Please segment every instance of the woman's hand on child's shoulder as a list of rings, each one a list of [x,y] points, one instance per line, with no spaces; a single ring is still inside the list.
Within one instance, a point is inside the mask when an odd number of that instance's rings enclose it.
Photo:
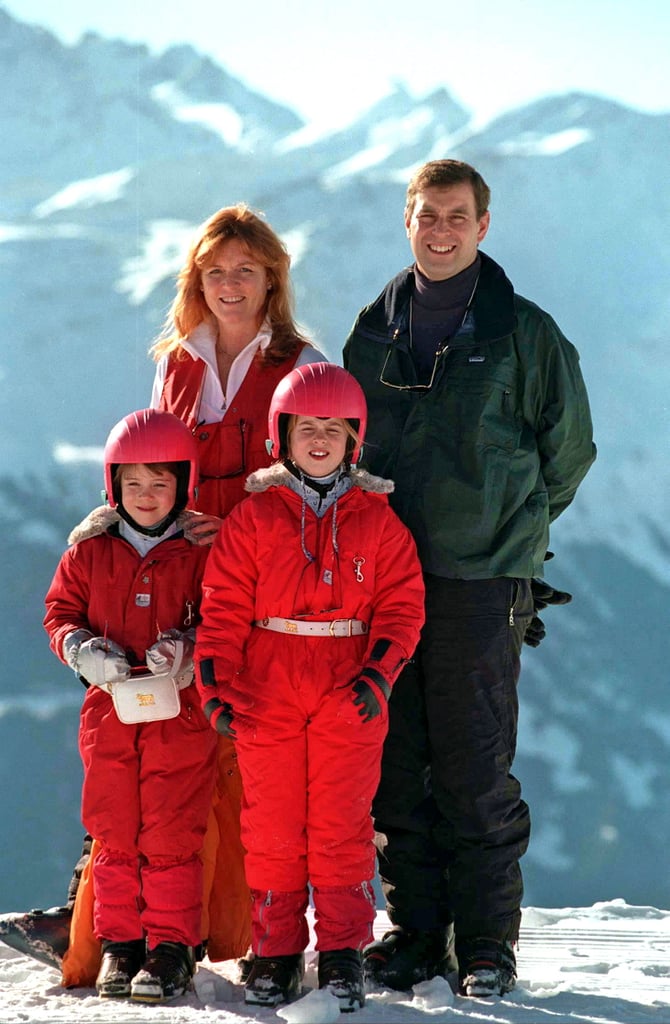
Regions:
[[[184,514],[185,519],[183,526],[184,534],[187,539],[196,545],[203,546],[212,544],[221,526],[223,519],[214,515],[188,510]]]

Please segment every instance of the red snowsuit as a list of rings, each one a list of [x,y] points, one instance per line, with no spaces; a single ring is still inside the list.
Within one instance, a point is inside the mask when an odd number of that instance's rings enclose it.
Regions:
[[[203,582],[202,622],[198,629],[196,651],[198,685],[204,706],[215,696],[232,705],[243,784],[242,832],[247,880],[252,891],[252,930],[254,951],[267,956],[294,953],[306,948],[308,935],[305,919],[309,881],[313,888],[318,949],[362,948],[372,937],[374,902],[371,881],[376,866],[370,805],[378,784],[382,746],[387,727],[386,701],[381,696],[382,714],[365,723],[359,715],[351,687],[380,641],[392,641],[377,668],[390,686],[417,644],[424,617],[424,585],[413,539],[378,491],[391,490],[392,484],[353,470],[354,484],[320,519],[286,483],[289,471],[279,464],[251,475],[247,489],[257,490],[228,516],[213,546]],[[318,621],[359,619],[370,626],[366,635],[345,637],[286,635],[251,625],[268,617]],[[212,659],[216,688],[204,684],[200,669],[206,659]]]
[[[222,420],[209,423],[200,422],[200,399],[206,371],[206,363],[187,354],[182,358],[172,355],[169,359],[158,408],[175,414],[192,430],[199,447],[200,475],[196,508],[200,511],[224,518],[246,495],[244,487],[247,474],[271,463],[266,447],[268,407],[276,385],[294,366],[306,344],[298,341],[294,353],[279,364],[268,363],[258,350]],[[247,950],[251,937],[248,888],[245,881],[243,863],[244,853],[240,837],[241,780],[235,747],[230,739],[219,735],[218,744],[215,792],[205,846],[205,877],[203,937],[207,939],[208,958],[215,961],[242,956]]]
[[[93,865],[95,897],[94,925],[96,937],[120,942],[147,936],[149,949],[166,940],[193,946],[200,942],[203,886],[201,852],[212,796],[217,741],[202,713],[194,686],[181,690],[181,713],[174,719],[131,725],[120,723],[109,694],[94,684],[86,690],[80,719],[79,746],[84,768],[82,823],[101,846]],[[164,539],[143,557],[117,532],[118,513],[106,507],[95,510],[70,537],[73,544],[62,556],[47,595],[45,625],[53,652],[63,661],[63,639],[74,630],[85,628],[97,636],[106,636],[125,648],[130,665],[144,663],[146,650],[155,643],[158,633],[169,628],[186,629],[195,624],[200,602],[202,576],[209,549],[196,546],[179,534]]]

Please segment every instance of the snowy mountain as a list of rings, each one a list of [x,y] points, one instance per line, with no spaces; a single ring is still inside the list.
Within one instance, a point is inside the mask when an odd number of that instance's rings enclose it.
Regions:
[[[89,32],[75,47],[65,48],[49,33],[17,22],[0,9],[0,58],[8,83],[1,118],[4,138],[13,140],[3,155],[2,181],[10,184],[23,180],[24,188],[9,198],[16,210],[28,211],[36,196],[82,177],[89,178],[114,168],[174,159],[182,151],[206,153],[253,151],[255,147],[270,147],[274,141],[299,128],[302,121],[294,113],[247,89],[216,65],[187,46],[173,47],[157,59],[150,56],[147,47],[103,39]]]
[[[402,222],[405,184],[415,164],[446,154],[475,163],[492,187],[492,228],[482,248],[503,264],[518,290],[548,309],[578,348],[591,397],[600,456],[573,505],[554,528],[548,579],[575,594],[572,605],[545,613],[549,636],[537,651],[527,650],[520,688],[522,717],[516,768],[534,817],[534,835],[524,863],[528,902],[536,906],[585,905],[619,896],[631,904],[670,906],[664,863],[670,826],[670,710],[667,697],[670,570],[670,501],[667,485],[670,291],[670,195],[662,186],[670,153],[670,117],[645,115],[588,95],[552,96],[477,128],[445,88],[416,101],[401,86],[345,130],[318,136],[291,111],[257,94],[187,46],[153,57],[147,49],[90,35],[68,48],[47,32],[18,23],[0,9],[0,55],[6,78],[0,101],[3,159],[0,165],[0,303],[4,343],[0,360],[0,511],[3,569],[0,704],[1,774],[14,782],[4,788],[0,910],[61,902],[80,841],[77,712],[81,697],[72,675],[50,654],[41,625],[43,597],[70,528],[100,499],[99,450],[113,422],[148,401],[153,368],[146,354],[173,296],[174,277],[193,228],[220,206],[242,200],[265,212],[292,252],[299,317],[323,350],[336,360],[355,315],[411,257]]]
[[[632,907],[617,899],[581,909],[526,909],[520,937],[517,987],[503,999],[473,1000],[454,995],[448,981],[440,977],[415,986],[410,994],[381,990],[368,993],[365,1006],[350,1018],[362,1024],[401,1024],[442,1021],[477,1020],[497,1024],[534,1024],[546,1020],[556,1024],[583,1022],[622,1022],[640,1024],[670,1020],[670,913],[649,907]],[[342,1019],[336,998],[316,987],[316,960],[312,932],[302,997],[295,1002],[276,1008],[245,1008],[234,961],[212,964],[206,960],[198,966],[192,992],[164,1006],[139,1006],[128,1001],[98,999],[93,989],[61,989],[58,972],[22,956],[0,943],[0,1018],[8,1024],[55,1024],[79,1020],[94,1024],[136,1024],[140,1021],[192,1024],[254,1024],[259,1021],[285,1021],[289,1024],[334,1024]],[[374,933],[380,936],[389,924],[384,914],[379,912]]]

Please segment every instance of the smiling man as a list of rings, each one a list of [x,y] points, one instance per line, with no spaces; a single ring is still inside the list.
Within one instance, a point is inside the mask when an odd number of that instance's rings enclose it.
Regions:
[[[408,185],[404,222],[414,258],[359,315],[344,348],[344,365],[360,381],[368,401],[367,463],[372,473],[395,480],[392,506],[414,535],[422,562],[426,588],[426,620],[416,655],[397,681],[389,707],[389,731],[384,750],[381,782],[374,804],[379,869],[393,930],[366,950],[366,974],[376,982],[401,990],[454,968],[454,932],[461,995],[503,995],[514,986],[523,883],[519,863],[530,838],[530,813],[513,774],[518,714],[517,688],[522,644],[540,642],[529,627],[537,608],[535,596],[543,585],[553,604],[570,598],[541,582],[551,523],[568,506],[595,457],[588,400],[576,351],[549,315],[516,293],[501,267],[478,249],[488,230],[490,190],[476,169],[458,160],[438,160],[421,166]]]
[[[485,192],[478,203],[472,187],[468,184],[456,184],[448,188],[428,186],[409,200],[406,208],[405,221],[408,236],[418,269],[429,280],[440,281],[453,277],[470,267],[476,261],[479,242],[485,237],[490,223],[490,215],[488,210],[481,211],[480,203],[485,201]]]

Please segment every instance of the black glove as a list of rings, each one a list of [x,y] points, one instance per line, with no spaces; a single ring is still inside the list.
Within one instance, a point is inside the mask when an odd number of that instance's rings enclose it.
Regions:
[[[362,674],[352,683],[352,688],[356,696],[354,697],[353,702],[359,709],[358,713],[365,723],[381,714],[381,705],[379,695],[380,691]],[[383,696],[382,700],[387,700]]]
[[[223,702],[217,698],[210,698],[204,706],[204,711],[211,725],[219,734],[235,740],[237,735],[232,725],[234,717],[232,707],[229,703]]]
[[[533,616],[528,626],[524,635],[524,643],[532,647],[538,647],[541,642],[544,638],[546,634],[546,629],[542,620],[537,616]]]
[[[220,714],[215,719],[213,723],[217,733],[232,739],[236,739],[237,734],[232,725],[234,718],[232,707],[229,703],[224,703]]]
[[[544,580],[536,577],[530,580],[535,614],[550,605],[563,605],[572,602],[572,594],[554,588]],[[524,636],[524,642],[532,647],[537,647],[545,637],[546,633],[545,625],[538,615],[534,614]],[[553,558],[553,553],[547,552],[546,560]]]
[[[536,578],[531,579],[531,590],[534,602],[535,612],[540,611],[550,605],[563,605],[572,602],[572,594],[553,588],[549,583],[542,579]]]
[[[203,710],[211,725],[219,734],[232,739],[236,739],[236,733],[231,724],[234,718],[232,707],[229,703],[221,700],[214,696],[208,698],[203,705]],[[202,659],[198,666],[199,679],[205,691],[210,687],[215,688],[217,684],[214,672],[214,664],[213,659]]]

